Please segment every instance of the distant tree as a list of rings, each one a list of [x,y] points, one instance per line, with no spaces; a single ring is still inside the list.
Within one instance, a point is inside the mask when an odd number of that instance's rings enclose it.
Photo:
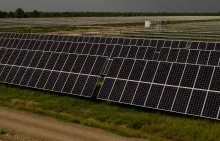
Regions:
[[[24,18],[25,16],[25,11],[24,13],[23,9],[19,8],[15,11],[15,17],[18,18]]]
[[[5,18],[7,14],[8,13],[0,10],[0,18]]]
[[[32,18],[35,18],[40,17],[40,12],[36,11],[38,10],[33,10],[30,14]]]
[[[6,16],[8,18],[14,18],[15,16],[14,12],[10,11]]]
[[[4,18],[3,12],[0,10],[0,18]]]

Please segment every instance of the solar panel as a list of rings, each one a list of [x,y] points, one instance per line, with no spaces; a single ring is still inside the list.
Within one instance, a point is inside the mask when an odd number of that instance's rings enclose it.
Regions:
[[[123,45],[130,45],[131,39],[125,39],[123,43]]]
[[[4,83],[8,83],[8,84],[12,83],[13,80],[19,68],[20,67],[14,66],[13,66],[7,76]]]
[[[107,38],[103,37],[100,39],[100,43],[105,43],[106,39]]]
[[[186,48],[187,44],[187,42],[185,41],[180,41],[179,48]]]
[[[48,40],[53,40],[54,36],[55,35],[49,35]]]
[[[177,62],[183,63],[187,63],[186,62],[188,58],[189,52],[189,50],[183,49],[182,51],[182,48],[179,52],[178,59],[177,57]]]
[[[161,48],[164,46],[165,40],[158,40],[157,45],[157,50],[156,51],[160,52]]]
[[[153,60],[156,50],[156,48],[152,47],[148,47],[146,53],[145,51],[145,55],[144,59],[149,60]]]
[[[158,40],[151,40],[150,45],[150,46],[155,47],[157,47]]]
[[[11,55],[7,63],[8,64],[12,64],[12,66],[15,62],[21,51],[22,50],[14,50]]]
[[[60,72],[54,71],[52,71],[49,76],[47,82],[45,83],[44,90],[53,90],[53,88],[58,77]]]
[[[136,55],[136,59],[144,59],[146,51],[147,51],[148,47],[139,47],[138,51]]]
[[[165,47],[171,47],[172,43],[172,41],[166,40],[164,46]]]
[[[89,42],[90,37],[84,37],[83,42],[86,42],[84,43]],[[71,39],[71,41],[72,41],[72,40]]]
[[[199,64],[204,65],[210,65],[217,66],[219,65],[219,61],[220,53],[219,51],[212,50],[214,51],[204,50],[196,50],[180,49],[162,48],[158,59],[160,61],[176,62],[183,63]]]
[[[112,60],[108,60],[105,65],[104,70],[103,68],[102,74],[107,74],[112,63]]]
[[[0,65],[0,82],[5,83],[23,86],[40,89],[54,91],[87,97],[91,97],[95,88],[96,84],[98,81],[101,71],[106,61],[107,57],[100,56],[82,55],[64,53],[48,52],[37,51],[17,50],[8,49],[4,52],[8,55],[4,57],[1,62],[6,64],[10,61],[10,65]],[[26,51],[27,55],[23,55],[23,59],[27,61],[20,61],[20,65],[27,65],[25,66],[13,66],[19,57],[20,53]],[[10,51],[12,56],[17,56],[17,57],[10,59]],[[62,88],[59,84],[63,81]],[[73,75],[75,79],[71,79]]]
[[[7,48],[12,48],[12,47],[14,43],[15,39],[10,39],[10,40],[7,45]]]
[[[207,50],[215,50],[215,45],[217,44],[213,43],[208,43],[206,49]]]
[[[84,87],[80,95],[84,96],[85,97],[91,97],[95,89],[97,83],[99,79],[99,77],[95,76],[89,76],[85,85],[84,86]]]
[[[89,37],[88,43],[94,43],[95,39],[95,37]]]
[[[209,66],[194,64],[177,63],[167,62],[153,61],[141,60],[118,58],[114,58],[112,64],[106,77],[99,93],[97,97],[99,99],[105,100],[138,106],[180,113],[209,118],[218,119],[219,115],[220,96],[218,96],[220,92],[219,90],[213,90],[219,87],[219,81],[217,76],[220,74],[220,70],[218,66]],[[214,101],[211,104],[210,101]]]
[[[68,73],[61,72],[58,77],[53,88],[53,91],[57,92],[61,92],[64,85],[68,77]]]
[[[198,49],[199,43],[200,42],[192,42],[190,48],[191,49]]]
[[[60,37],[58,35],[54,35],[53,39],[54,41],[58,41],[58,37]]]
[[[220,51],[220,43],[216,43],[215,50],[216,50]]]
[[[77,42],[79,37],[80,36],[75,36],[72,41],[73,42]]]
[[[113,38],[110,44],[114,44],[113,45],[117,44],[118,40],[118,38]]]
[[[69,36],[68,41],[72,42],[73,38],[75,37],[73,36]]]
[[[178,58],[179,52],[181,50],[177,49],[172,49],[169,51],[169,55],[167,59],[168,62],[176,62],[177,60],[177,56]]]
[[[69,36],[64,36],[62,41],[68,41]]]
[[[137,43],[137,39],[131,39],[130,45],[136,45]]]
[[[122,48],[120,52],[119,57],[123,57],[126,58],[130,50],[131,46],[122,46]]]
[[[172,48],[179,48],[179,43],[181,42],[177,41],[173,41],[171,47]]]
[[[143,46],[144,40],[145,39],[138,39],[137,43],[135,44],[138,46]]]
[[[15,33],[14,39],[15,37],[17,39],[19,36],[19,34]],[[34,35],[34,34],[33,33],[33,35]]]
[[[71,53],[75,53],[76,49],[77,49],[78,45],[77,43],[72,43],[70,46],[70,48],[68,52]]]
[[[110,60],[111,59],[115,58],[113,57],[118,57],[120,53],[122,48],[121,45],[114,45],[114,48],[111,54]]]
[[[5,33],[4,37],[6,38],[10,38],[10,37],[12,33],[8,32],[9,33]]]
[[[2,45],[0,46],[3,47],[7,47],[8,42],[9,44],[10,39],[5,39]]]
[[[170,50],[169,48],[162,48],[158,59],[160,61],[167,61],[167,60]]]
[[[134,82],[128,81],[125,88],[124,89],[122,93],[124,94],[122,95],[121,96],[119,101],[122,103],[129,103],[127,104],[131,103],[133,98],[138,85],[138,82]]]
[[[115,58],[113,62],[112,60],[111,66],[107,75],[107,77],[117,77],[118,74],[121,66],[124,60],[123,58]]]
[[[1,38],[0,41],[0,47],[2,47],[2,43],[3,44],[5,39]]]
[[[152,41],[146,39],[145,41],[144,39],[143,46],[150,46],[150,42]]]
[[[119,38],[117,44],[122,45],[123,45],[125,39],[121,38]]]
[[[4,66],[4,68],[2,70],[0,77],[0,82],[4,82],[7,77],[8,73],[9,71],[10,73],[11,67],[12,66],[6,66],[8,65]]]
[[[198,49],[205,50],[207,46],[207,43],[205,42],[200,42],[198,48]]]
[[[204,50],[200,51],[199,57],[197,63],[197,64],[201,64],[206,65],[208,63],[210,55],[210,51],[202,51]]]
[[[96,55],[97,52],[99,48],[99,44],[93,44],[91,49],[89,53],[91,55]]]

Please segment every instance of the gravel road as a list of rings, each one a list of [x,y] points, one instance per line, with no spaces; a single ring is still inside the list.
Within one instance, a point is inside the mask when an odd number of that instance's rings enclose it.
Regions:
[[[2,128],[8,132],[4,135],[0,135],[0,141],[144,141],[144,139],[127,138],[118,136],[114,134],[104,131],[103,130],[72,123],[70,123],[59,121],[50,117],[46,117],[27,113],[6,108],[0,108],[0,128]]]

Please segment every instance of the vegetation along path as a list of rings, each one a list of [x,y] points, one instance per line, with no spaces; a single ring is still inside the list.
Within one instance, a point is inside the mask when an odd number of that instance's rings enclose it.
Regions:
[[[48,117],[40,116],[31,114],[24,112],[17,111],[6,108],[0,108],[0,127],[6,129],[6,131],[11,130],[15,132],[16,133],[23,135],[26,139],[31,140],[35,140],[60,141],[114,141],[142,141],[145,139],[136,139],[121,137],[104,131],[100,129],[98,129],[91,127],[84,126],[73,123],[69,123],[55,120],[55,119]],[[8,140],[4,136],[0,136],[0,140]]]

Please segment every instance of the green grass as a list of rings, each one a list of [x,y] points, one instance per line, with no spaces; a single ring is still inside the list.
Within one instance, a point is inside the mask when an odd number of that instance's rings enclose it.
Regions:
[[[0,28],[0,32],[6,32],[23,33],[48,33],[62,31],[69,31],[84,30],[95,29],[99,29],[105,27],[127,27],[140,26],[144,26],[144,25],[143,21],[142,23],[126,23],[108,24],[104,24],[90,25],[72,26],[53,26],[33,27],[20,27],[4,28]]]
[[[213,121],[205,119],[201,119],[190,117],[180,115],[166,114],[162,112],[146,110],[144,109],[121,105],[108,102],[99,101],[86,99],[73,96],[60,95],[52,93],[41,91],[37,91],[29,89],[21,89],[17,87],[12,87],[4,85],[0,85],[0,106],[4,106],[16,109],[28,111],[34,113],[51,116],[66,121],[78,123],[84,125],[100,128],[123,136],[130,137],[145,138],[154,141],[165,141],[169,140],[178,141],[220,141],[220,123],[217,121]]]
[[[2,135],[6,133],[6,131],[2,129],[0,129],[0,135]]]
[[[86,27],[82,26],[51,26],[49,27],[21,27],[5,28],[0,28],[0,32],[7,32],[22,33],[48,33],[62,31],[68,31],[83,30],[96,29],[100,28],[99,27],[85,26]]]

